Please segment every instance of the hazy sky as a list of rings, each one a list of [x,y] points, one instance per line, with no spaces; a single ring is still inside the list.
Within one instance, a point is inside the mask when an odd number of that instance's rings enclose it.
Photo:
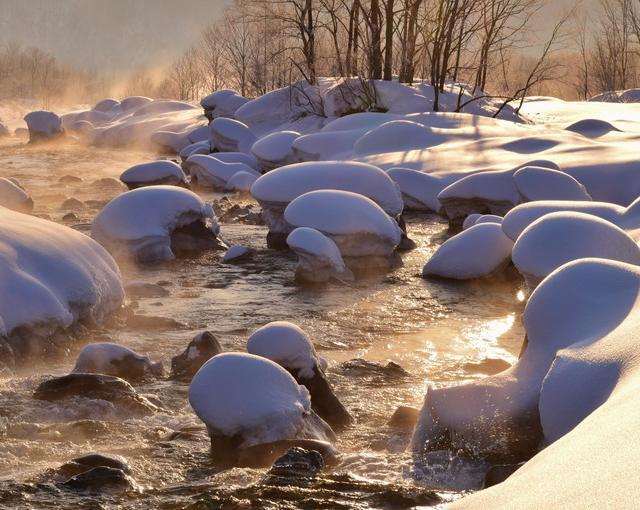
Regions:
[[[148,63],[153,64],[156,59],[179,54],[194,42],[202,28],[222,12],[228,0],[0,0],[0,45],[14,41],[24,45],[37,46],[72,64],[111,68],[133,67]]]

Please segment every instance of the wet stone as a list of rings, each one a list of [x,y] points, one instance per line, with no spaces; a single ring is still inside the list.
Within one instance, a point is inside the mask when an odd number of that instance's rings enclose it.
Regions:
[[[504,464],[494,465],[490,467],[485,475],[484,488],[488,488],[504,481],[521,467],[525,464],[524,463],[510,464]]]
[[[300,447],[295,447],[290,449],[283,455],[276,460],[269,471],[267,476],[288,478],[314,477],[324,468],[325,464],[323,457],[318,451],[305,449]]]
[[[389,420],[388,425],[394,428],[410,431],[412,430],[417,422],[419,414],[419,410],[408,406],[399,406]]]
[[[80,491],[97,492],[107,491],[112,492],[124,492],[135,488],[135,483],[133,479],[122,470],[104,466],[100,466],[88,470],[72,477],[61,484],[65,487]]]
[[[130,298],[151,298],[166,297],[171,293],[160,285],[155,284],[135,281],[136,282],[129,282],[125,287],[126,295]]]
[[[361,358],[357,358],[341,363],[337,369],[345,375],[352,376],[366,377],[378,379],[393,380],[409,377],[411,375],[401,366],[391,360],[385,364],[366,360]]]
[[[195,336],[188,345],[184,352],[174,357],[171,364],[171,378],[190,380],[206,361],[223,351],[222,347],[218,339],[208,330]]]
[[[67,478],[72,477],[97,467],[107,467],[120,470],[127,474],[131,474],[131,470],[128,464],[124,458],[120,456],[97,453],[91,453],[73,459],[57,468],[56,473]]]

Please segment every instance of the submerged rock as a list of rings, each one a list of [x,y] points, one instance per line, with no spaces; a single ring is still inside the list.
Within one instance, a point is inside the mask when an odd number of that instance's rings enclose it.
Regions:
[[[210,331],[205,331],[196,335],[190,342],[184,352],[172,358],[171,367],[171,377],[177,379],[186,379],[190,380],[202,366],[205,363],[210,359],[223,351],[222,347],[218,339]]]
[[[68,488],[81,491],[94,492],[101,492],[105,491],[114,492],[123,492],[134,489],[136,485],[134,480],[122,470],[104,466],[99,466],[86,471],[72,477],[61,484]]]
[[[91,453],[72,459],[59,467],[55,471],[56,475],[62,476],[66,478],[72,477],[97,467],[106,467],[119,470],[127,474],[131,474],[131,470],[127,462],[123,457],[116,455],[97,453]]]

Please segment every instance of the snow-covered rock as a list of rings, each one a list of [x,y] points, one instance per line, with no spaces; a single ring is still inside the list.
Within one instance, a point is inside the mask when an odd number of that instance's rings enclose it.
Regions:
[[[112,98],[107,98],[102,100],[95,104],[93,110],[106,113],[107,112],[116,106],[120,104],[120,101]]]
[[[493,222],[489,222],[482,224],[476,224],[466,229],[443,243],[425,265],[422,272],[423,277],[434,276],[464,280],[490,276],[503,270],[510,263],[513,243],[504,233],[500,224]]]
[[[128,96],[120,101],[120,104],[115,106],[114,108],[117,108],[124,112],[129,112],[137,110],[143,106],[152,102],[153,102],[153,99],[143,96]]]
[[[120,179],[130,190],[145,186],[158,185],[178,185],[182,186],[186,185],[186,176],[179,165],[169,160],[159,160],[151,162],[135,165],[126,170],[120,175]]]
[[[495,215],[487,214],[483,214],[485,215],[479,215],[479,217],[475,219],[474,225],[485,223],[489,223],[502,224],[503,220],[503,217]]]
[[[198,154],[195,154],[186,159],[183,165],[188,173],[191,177],[191,184],[205,188],[220,189],[225,189],[227,183],[233,176],[239,172],[244,172],[253,175],[257,178],[260,174],[244,163],[239,162],[227,163],[214,156]]]
[[[58,329],[65,329],[78,321],[99,322],[120,307],[124,294],[118,266],[104,248],[85,235],[67,227],[48,221],[0,207],[0,272],[3,288],[0,294],[0,336],[7,336],[15,352],[21,355],[48,350],[43,342]]]
[[[228,117],[233,118],[235,112],[249,100],[231,89],[223,89],[214,92],[203,98],[200,103],[204,110],[205,114],[209,120],[219,117]]]
[[[195,106],[189,103],[181,101],[160,99],[147,102],[134,110],[132,116],[140,116],[152,114],[163,114],[169,112],[175,112],[185,110],[196,110]],[[126,101],[125,99],[122,104]]]
[[[298,162],[299,160],[297,154],[293,151],[292,144],[301,134],[294,131],[278,131],[265,136],[256,141],[251,147],[251,151],[256,157],[260,165],[267,171],[286,165]]]
[[[443,184],[442,179],[416,170],[405,168],[390,168],[387,173],[397,184],[401,191],[404,204],[404,209],[408,210],[440,212],[443,207],[437,197],[443,188]]]
[[[415,149],[425,149],[429,147],[437,145],[447,140],[447,136],[419,123],[407,120],[395,120],[383,124],[369,131],[356,141],[354,145],[354,154],[359,156],[384,152],[401,151],[407,151]]]
[[[130,257],[138,261],[166,260],[175,258],[175,252],[187,252],[220,248],[220,243],[216,238],[219,228],[211,206],[203,202],[195,193],[182,188],[171,186],[151,186],[141,188],[121,194],[108,203],[98,214],[92,224],[92,237],[98,241],[117,257]]]
[[[474,214],[469,214],[464,220],[462,224],[462,229],[465,230],[474,226],[477,220],[484,215],[477,213],[472,213]]]
[[[616,225],[595,216],[578,212],[552,212],[542,217],[532,223],[521,233],[513,247],[513,263],[532,288],[557,268],[573,260],[591,257],[616,260],[633,264],[640,265],[640,249],[634,240]]]
[[[94,128],[93,124],[89,121],[85,120],[77,120],[72,123],[68,128],[73,134],[78,135],[83,137],[90,134]]]
[[[298,256],[298,265],[296,269],[296,279],[307,282],[324,282],[334,278],[341,280],[353,280],[354,276],[346,266],[339,250],[334,241],[317,230],[306,227],[300,227],[293,230],[287,237],[287,245]]]
[[[396,249],[401,239],[401,231],[397,223],[374,201],[362,195],[346,191],[330,190],[320,190],[306,193],[293,200],[284,210],[284,220],[293,227],[309,227],[319,231],[333,240],[338,247],[348,267],[372,268],[377,267],[388,268],[396,264]]]
[[[213,152],[213,157],[225,163],[242,163],[259,172],[260,172],[259,164],[256,158],[253,154],[249,154],[240,152]]]
[[[251,187],[256,180],[259,176],[259,174],[253,172],[243,171],[237,171],[226,183],[224,189],[230,191],[246,192],[247,193],[250,191]]]
[[[208,125],[202,125],[197,127],[193,128],[187,132],[187,137],[190,143],[208,142],[209,134],[209,129]]]
[[[64,136],[64,131],[62,125],[62,121],[60,117],[54,113],[49,111],[34,111],[27,114],[24,118],[29,130],[30,142],[34,142],[50,140]]]
[[[591,196],[587,193],[586,188],[575,179],[569,175],[559,171],[541,167],[527,166],[515,172],[513,175],[516,187],[522,196],[524,202],[528,202],[540,200],[556,200],[587,201],[591,200]]]
[[[189,388],[189,401],[196,414],[206,424],[214,449],[226,440],[239,448],[244,448],[281,441],[300,439],[327,440],[330,428],[319,419],[313,420],[309,392],[304,386],[300,386],[290,374],[276,363],[263,357],[240,353],[222,353],[210,359],[195,375]],[[317,427],[319,422],[325,427]]]
[[[221,117],[215,119],[209,124],[210,134],[209,140],[211,148],[215,148],[222,152],[240,152],[249,153],[253,144],[256,142],[256,137],[251,131],[247,125],[237,120]]]
[[[208,155],[210,152],[210,148],[208,140],[196,142],[189,145],[183,148],[179,153],[182,162],[186,161],[190,155],[201,154]]]
[[[141,378],[148,375],[162,375],[163,371],[162,363],[151,361],[148,356],[141,355],[124,346],[112,343],[94,343],[86,346],[79,353],[73,371],[77,373],[92,373],[116,376],[129,381]]]
[[[152,134],[150,140],[153,145],[159,150],[170,154],[173,153],[180,153],[183,149],[191,144],[191,143],[188,137],[188,133],[184,132],[177,133],[169,131],[160,130]]]
[[[0,206],[19,212],[27,213],[32,211],[34,204],[32,199],[26,191],[14,180],[0,177]]]
[[[65,114],[61,116],[62,124],[63,129],[68,131],[78,122],[83,121],[87,121],[93,126],[97,126],[102,125],[112,120],[112,116],[103,112],[92,110],[84,110],[82,111],[76,111]]]

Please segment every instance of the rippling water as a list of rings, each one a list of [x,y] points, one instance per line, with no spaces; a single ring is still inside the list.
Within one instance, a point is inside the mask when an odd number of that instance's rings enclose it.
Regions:
[[[521,292],[512,281],[478,284],[423,280],[419,275],[423,264],[448,235],[446,222],[434,215],[415,215],[407,218],[409,236],[418,244],[417,249],[402,255],[404,266],[391,273],[345,285],[310,288],[297,287],[293,282],[294,256],[265,248],[266,227],[222,223],[221,234],[230,243],[242,243],[258,249],[254,260],[238,265],[222,264],[220,253],[143,267],[122,266],[125,281],[165,282],[169,297],[138,300],[139,313],[172,318],[185,325],[171,329],[144,330],[118,329],[96,332],[87,341],[116,341],[170,365],[171,357],[182,351],[194,334],[206,328],[218,336],[226,350],[243,350],[248,333],[271,320],[290,320],[307,330],[320,354],[329,361],[329,377],[339,397],[356,418],[356,424],[339,435],[340,464],[309,486],[288,487],[263,481],[266,470],[235,469],[217,473],[208,460],[209,440],[187,402],[187,384],[164,380],[136,385],[140,393],[154,395],[168,412],[137,420],[119,416],[92,401],[77,401],[65,404],[33,401],[33,389],[50,374],[66,374],[74,364],[75,352],[67,359],[36,362],[9,379],[0,379],[0,508],[94,508],[98,505],[155,508],[399,508],[431,503],[425,487],[438,489],[446,501],[459,495],[442,491],[454,470],[459,471],[458,459],[435,459],[419,486],[411,479],[411,457],[403,450],[409,438],[385,426],[390,416],[399,405],[420,406],[427,387],[455,384],[485,376],[493,367],[514,361],[524,336],[520,321],[522,305]],[[0,144],[0,176],[16,176],[32,195],[36,205],[34,213],[85,231],[104,202],[122,191],[96,179],[116,177],[130,165],[158,157],[150,152],[88,148],[71,145],[29,147],[14,139]],[[140,489],[123,495],[88,496],[54,486],[46,471],[90,450],[118,454],[128,459]],[[382,362],[393,360],[409,372],[411,377],[394,378],[346,368],[342,363],[353,358]],[[68,198],[76,198],[86,205],[71,208],[78,218],[62,221],[68,211],[60,206]],[[58,181],[64,174],[83,178],[82,183],[65,185]],[[234,202],[249,203],[250,199],[229,195]],[[219,200],[222,195],[204,194],[206,200]],[[174,431],[194,427],[177,436]]]

